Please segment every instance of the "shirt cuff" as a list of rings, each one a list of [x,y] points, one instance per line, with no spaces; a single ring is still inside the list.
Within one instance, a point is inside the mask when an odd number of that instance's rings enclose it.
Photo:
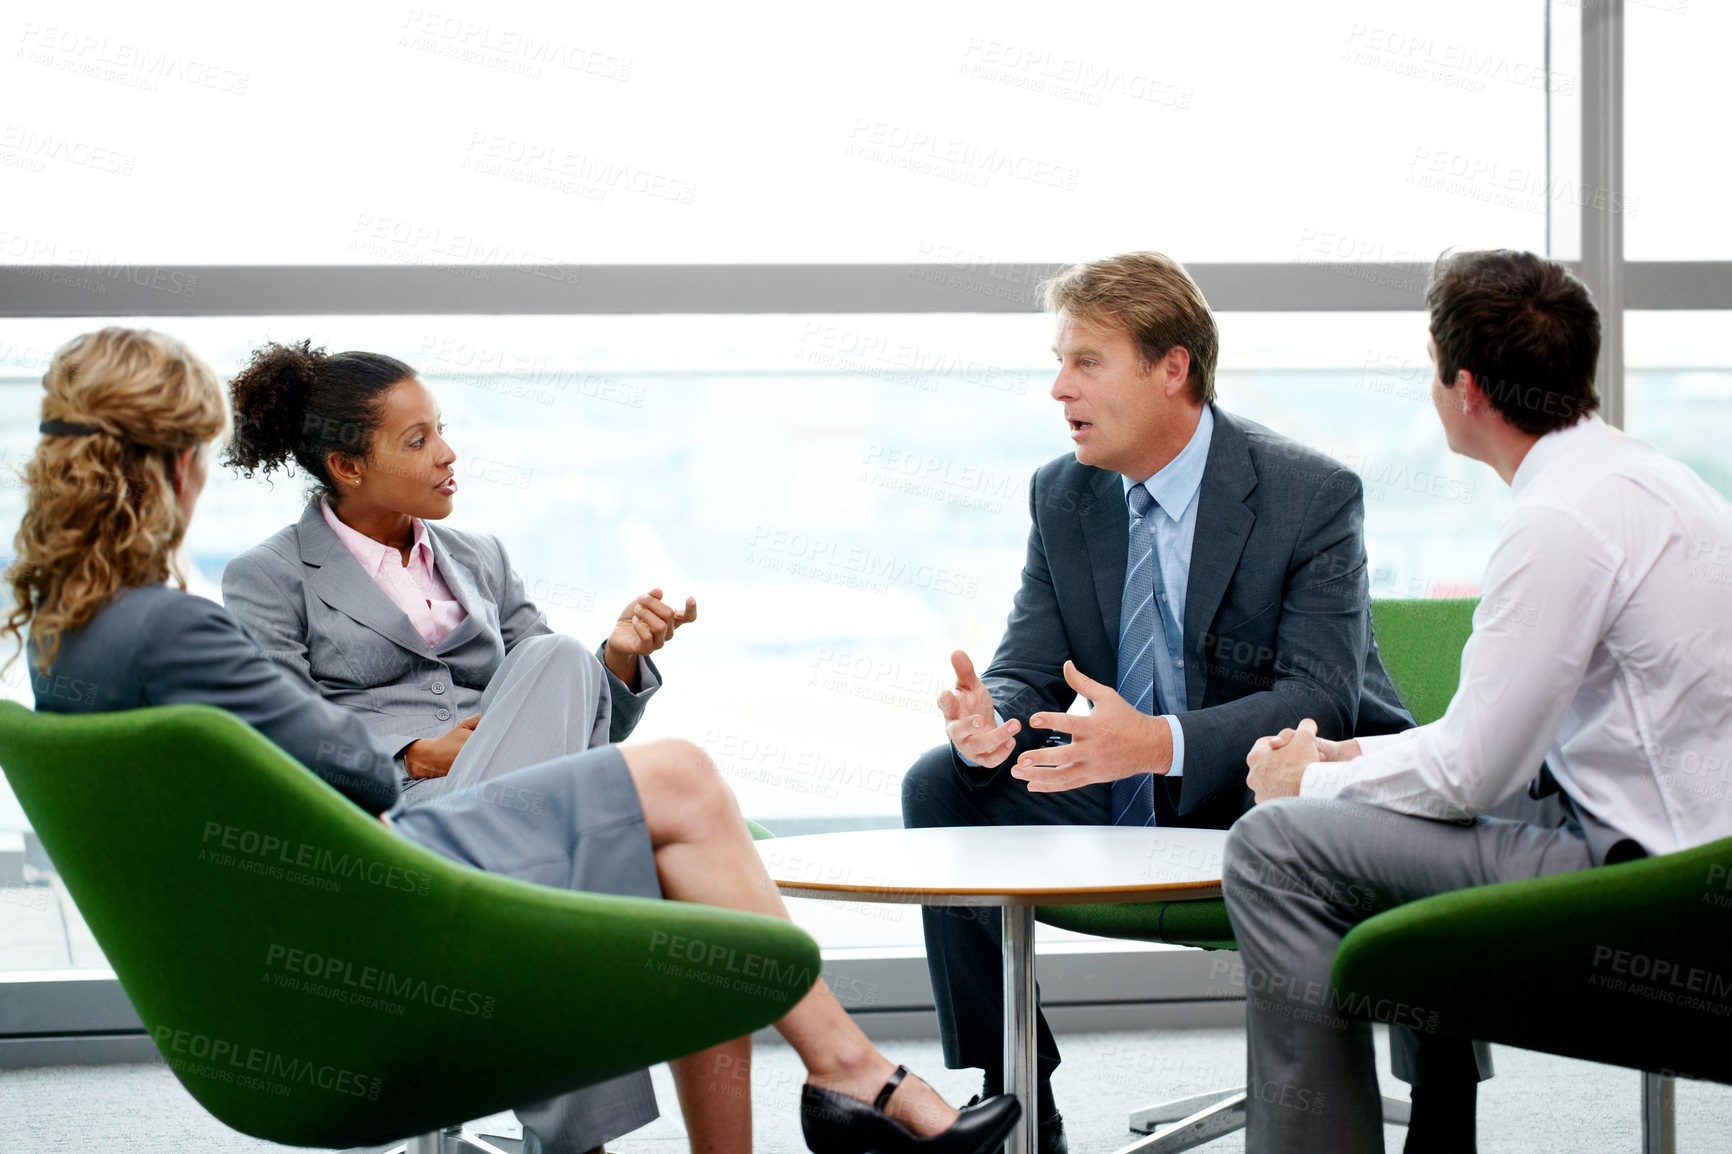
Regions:
[[[659,674],[651,659],[640,655],[637,659],[637,680],[639,688],[634,692],[634,696],[644,696],[661,686]]]
[[[1165,776],[1171,779],[1182,778],[1185,750],[1185,743],[1182,728],[1176,715],[1162,715],[1164,720],[1168,722],[1171,734],[1172,748],[1171,765]]]
[[[1348,786],[1360,777],[1365,761],[1379,752],[1412,739],[1424,727],[1416,727],[1396,733],[1363,736],[1354,738],[1360,749],[1360,757],[1346,761],[1310,763],[1301,777],[1300,796],[1311,798],[1336,798]]]
[[[1299,796],[1305,798],[1335,798],[1346,783],[1348,775],[1343,771],[1353,762],[1314,762],[1307,765],[1301,776]]]
[[[982,768],[979,764],[961,753],[960,749],[953,749],[957,756],[966,766],[977,768]],[[1000,726],[1004,723],[1000,713],[995,708],[994,713],[994,728]]]
[[[1415,727],[1397,733],[1363,736],[1354,738],[1360,749],[1362,757],[1369,756],[1379,750],[1411,739],[1423,727]]]

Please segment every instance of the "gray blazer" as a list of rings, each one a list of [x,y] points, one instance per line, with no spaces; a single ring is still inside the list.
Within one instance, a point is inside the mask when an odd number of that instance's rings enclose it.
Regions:
[[[467,612],[464,622],[430,648],[401,609],[371,579],[326,522],[315,500],[299,520],[229,562],[221,580],[226,605],[263,652],[302,684],[333,703],[358,712],[368,729],[396,754],[416,739],[439,737],[477,709],[480,697],[508,652],[522,639],[554,632],[530,599],[496,536],[458,531],[432,521],[426,525],[438,572]],[[660,682],[654,663],[642,658],[639,671],[642,688],[636,693],[608,671],[611,699],[610,740],[622,741],[634,728]]]
[[[1218,409],[1200,493],[1182,629],[1186,708],[1178,711],[1186,748],[1182,776],[1154,794],[1158,824],[1226,828],[1250,806],[1245,757],[1256,740],[1312,716],[1325,738],[1395,732],[1414,726],[1379,659],[1371,628],[1361,480],[1350,469],[1269,429]],[[1067,710],[1076,696],[1063,678],[1063,662],[1072,658],[1082,673],[1110,687],[1117,681],[1117,648],[1130,518],[1119,474],[1082,464],[1069,454],[1038,469],[1030,486],[1031,532],[1023,578],[1002,640],[983,678],[1002,717],[1022,719],[1015,755],[1046,742],[1050,732],[1027,726],[1031,713]],[[992,771],[955,759],[960,773],[977,785],[1006,770],[1011,758]]]
[[[67,632],[46,675],[29,665],[37,710],[49,713],[96,713],[184,703],[210,704],[236,715],[369,812],[389,810],[400,790],[391,750],[381,746],[358,715],[330,704],[293,683],[280,665],[267,659],[224,608],[206,599],[158,584],[121,590],[86,626]]]

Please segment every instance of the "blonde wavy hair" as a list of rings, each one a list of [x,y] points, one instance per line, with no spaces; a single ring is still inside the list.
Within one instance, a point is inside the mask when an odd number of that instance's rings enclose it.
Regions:
[[[46,673],[65,632],[88,623],[119,590],[173,579],[183,589],[187,582],[175,554],[187,528],[173,488],[173,454],[180,449],[203,446],[226,432],[230,421],[223,391],[214,371],[179,341],[159,332],[112,327],[73,338],[57,350],[43,380],[42,421],[62,421],[96,428],[90,435],[44,435],[22,473],[28,504],[15,539],[16,560],[5,572],[15,605],[0,630],[22,651],[27,626],[40,672]]]

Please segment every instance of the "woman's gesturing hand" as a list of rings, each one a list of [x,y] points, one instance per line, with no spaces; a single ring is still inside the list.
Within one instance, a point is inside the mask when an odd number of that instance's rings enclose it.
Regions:
[[[437,738],[416,740],[404,749],[404,759],[411,777],[418,778],[444,777],[448,774],[455,759],[483,716],[478,714],[461,720],[452,730]]]
[[[687,597],[684,609],[679,611],[662,601],[663,589],[656,588],[635,599],[623,609],[605,645],[604,658],[609,669],[629,687],[636,684],[637,659],[654,653],[669,641],[679,627],[696,620],[697,604],[694,597]]]

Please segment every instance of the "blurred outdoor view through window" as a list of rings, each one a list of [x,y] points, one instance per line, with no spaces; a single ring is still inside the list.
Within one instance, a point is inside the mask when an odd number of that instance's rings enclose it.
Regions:
[[[180,335],[227,377],[260,341],[300,339],[397,355],[419,370],[442,406],[462,485],[451,526],[497,534],[554,627],[596,645],[630,597],[653,586],[699,599],[700,617],[659,655],[667,685],[646,713],[638,736],[687,736],[710,751],[749,815],[785,832],[897,822],[900,777],[919,752],[943,740],[933,698],[949,682],[948,652],[961,646],[983,665],[996,645],[1025,556],[1028,475],[1069,448],[1052,385],[1051,319],[1036,315],[491,318],[207,318],[136,321]],[[1332,455],[1363,478],[1372,596],[1473,596],[1508,493],[1489,468],[1450,454],[1432,408],[1422,314],[1222,314],[1220,404]],[[1732,414],[1732,373],[1716,366],[1713,314],[1641,314],[1631,322],[1631,371],[1630,424],[1732,494],[1732,463],[1719,430]],[[35,444],[42,368],[55,345],[97,322],[0,321],[0,515],[15,526],[23,501],[15,472]],[[247,480],[215,467],[187,547],[212,595],[227,560],[298,516],[305,479]],[[834,911],[826,942],[917,942],[918,920],[896,908]],[[69,937],[62,948],[0,952],[7,969],[102,963]],[[21,662],[4,676],[6,696],[30,700]],[[0,830],[23,830],[22,815],[0,795]],[[46,912],[13,902],[5,912],[15,925]],[[11,860],[31,870],[31,846],[15,844]]]

